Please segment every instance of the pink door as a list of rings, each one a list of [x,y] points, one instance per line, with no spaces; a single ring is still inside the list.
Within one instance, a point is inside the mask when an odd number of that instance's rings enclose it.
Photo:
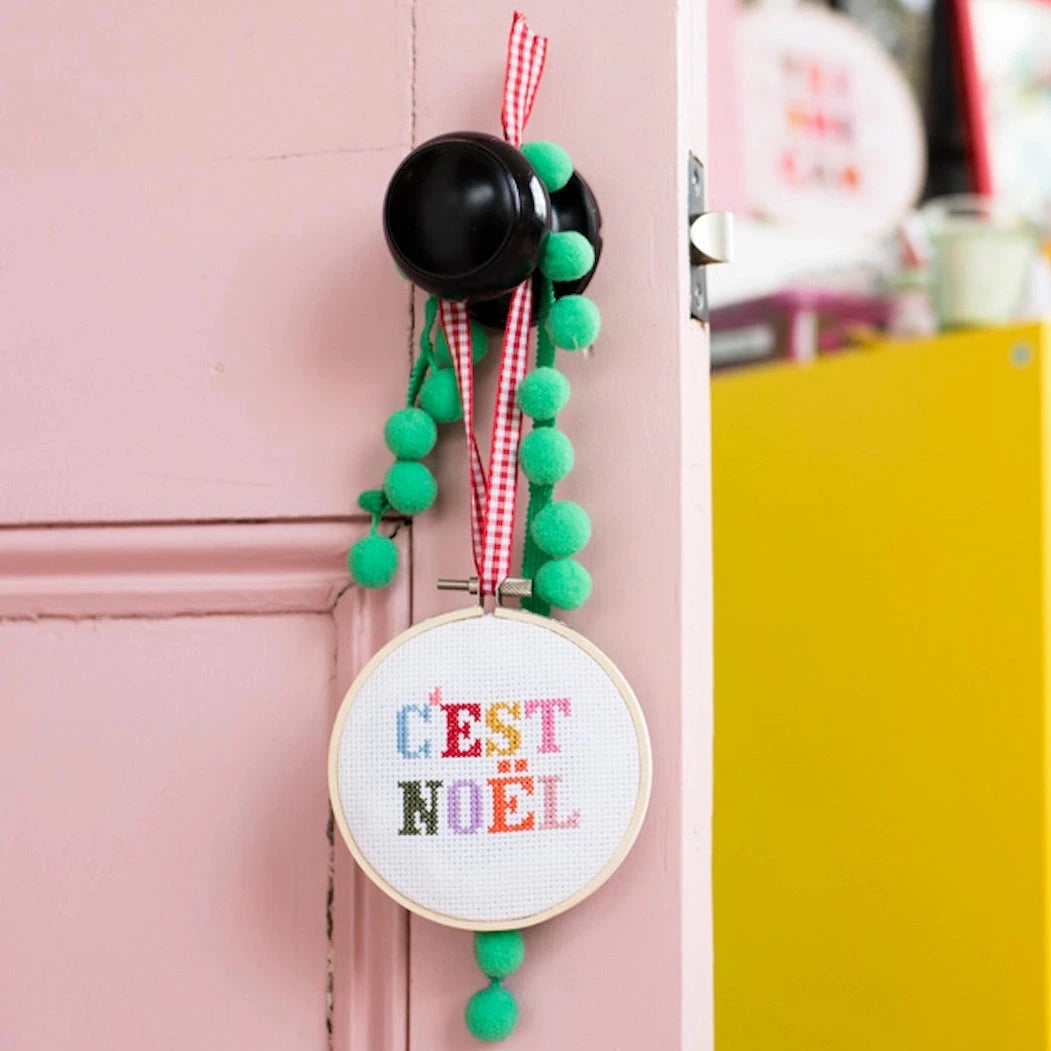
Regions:
[[[9,0],[0,20],[0,689],[0,924],[0,1045],[5,1051],[189,1049],[196,1051],[450,1051],[477,1046],[462,1028],[461,1005],[480,982],[467,935],[412,919],[376,892],[331,837],[325,754],[334,709],[354,672],[378,645],[417,618],[457,604],[433,591],[436,576],[464,574],[469,564],[462,446],[451,434],[439,454],[439,510],[398,534],[408,572],[388,594],[351,589],[342,556],[362,529],[354,500],[383,470],[382,421],[398,403],[410,361],[413,307],[385,252],[377,218],[387,176],[415,141],[464,126],[497,131],[499,86],[510,7],[473,0],[331,3]],[[708,1048],[711,1044],[708,852],[710,691],[706,331],[687,317],[686,150],[703,153],[703,2],[533,0],[526,13],[553,45],[529,136],[564,142],[598,192],[607,245],[592,292],[603,308],[605,332],[593,355],[568,363],[575,399],[565,418],[579,462],[565,493],[588,506],[597,528],[588,556],[597,596],[569,621],[613,654],[643,700],[654,741],[655,776],[650,815],[635,850],[613,880],[578,909],[527,934],[528,963],[511,982],[524,1016],[508,1047],[562,1051]]]

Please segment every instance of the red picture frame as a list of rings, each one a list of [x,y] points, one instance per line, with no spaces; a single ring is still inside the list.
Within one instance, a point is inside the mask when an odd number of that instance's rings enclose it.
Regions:
[[[968,155],[973,192],[983,195],[992,195],[994,190],[986,113],[969,0],[952,0],[952,20],[955,37],[955,61],[960,91],[960,104],[967,135]]]

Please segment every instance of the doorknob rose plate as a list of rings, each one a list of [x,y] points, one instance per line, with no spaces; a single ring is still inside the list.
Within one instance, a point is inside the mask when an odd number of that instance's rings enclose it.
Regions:
[[[578,172],[574,172],[564,187],[550,194],[552,210],[551,232],[576,232],[582,234],[590,243],[594,251],[595,262],[584,276],[574,281],[554,282],[553,289],[556,298],[582,293],[588,286],[597,267],[602,248],[602,218],[596,198],[589,184]],[[503,329],[511,299],[509,293],[494,299],[472,301],[470,305],[471,316],[486,326]],[[540,274],[534,271],[534,291],[531,322],[536,324],[540,307]]]

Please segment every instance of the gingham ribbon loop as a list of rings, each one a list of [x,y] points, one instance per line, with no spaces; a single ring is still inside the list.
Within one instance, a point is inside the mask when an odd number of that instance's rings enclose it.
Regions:
[[[515,518],[518,450],[521,433],[521,415],[516,402],[517,388],[525,373],[532,306],[532,284],[529,278],[513,291],[505,328],[493,422],[487,479],[474,430],[474,379],[469,315],[466,302],[440,301],[440,317],[458,379],[468,451],[471,497],[471,530],[473,554],[482,596],[494,595],[509,572]],[[516,147],[521,145],[523,130],[531,112],[546,57],[547,39],[531,32],[524,16],[516,11],[512,23],[506,64],[502,118],[505,139]]]
[[[529,28],[525,16],[515,11],[510,32],[505,77],[502,122],[505,139],[513,146],[521,146],[524,128],[530,116],[544,66],[548,42],[547,38],[536,35]]]

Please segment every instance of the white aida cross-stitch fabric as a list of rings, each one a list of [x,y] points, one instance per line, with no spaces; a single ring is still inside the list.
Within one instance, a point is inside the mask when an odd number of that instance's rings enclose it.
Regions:
[[[488,615],[441,624],[408,639],[371,672],[346,710],[336,748],[336,780],[342,816],[357,849],[384,882],[415,905],[463,925],[522,920],[556,907],[590,885],[617,853],[629,830],[640,798],[644,754],[649,756],[626,702],[603,666],[574,642],[538,624]]]

